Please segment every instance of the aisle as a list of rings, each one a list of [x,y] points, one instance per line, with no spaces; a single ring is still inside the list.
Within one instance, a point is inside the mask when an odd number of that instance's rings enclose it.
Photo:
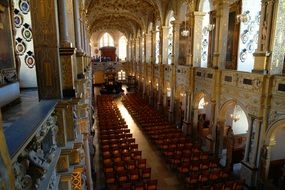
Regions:
[[[169,168],[167,168],[167,164],[165,162],[162,158],[159,151],[158,152],[157,148],[150,143],[137,125],[125,107],[122,103],[121,98],[117,100],[117,104],[122,116],[125,120],[138,145],[139,150],[143,151],[142,152],[142,157],[147,159],[147,163],[148,167],[151,167],[152,171],[151,170],[152,179],[157,179],[158,181],[158,189],[161,190],[181,190],[185,189],[185,188],[182,182],[178,180],[177,174]]]

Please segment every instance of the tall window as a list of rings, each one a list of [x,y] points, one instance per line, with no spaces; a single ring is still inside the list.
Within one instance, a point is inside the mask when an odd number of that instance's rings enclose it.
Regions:
[[[203,17],[202,25],[203,31],[202,35],[201,48],[201,67],[207,67],[208,59],[208,54],[209,36],[209,17],[210,5],[209,0],[205,0],[203,4],[202,11],[207,14]]]
[[[126,72],[122,70],[118,72],[118,80],[126,80]]]
[[[160,34],[159,25],[157,25],[156,28],[156,48],[155,63],[158,64],[159,64],[160,48]]]
[[[100,42],[100,47],[109,46],[114,46],[114,41],[112,37],[109,33],[103,33],[105,34],[101,37]]]
[[[127,44],[127,40],[125,36],[122,36],[119,41],[119,59],[123,60],[123,61],[125,60],[127,55],[126,52]]]
[[[168,33],[168,64],[171,64],[172,62],[173,46],[173,26],[172,21],[176,20],[175,19],[173,15],[173,11],[172,10],[169,16],[168,25],[169,26]]]

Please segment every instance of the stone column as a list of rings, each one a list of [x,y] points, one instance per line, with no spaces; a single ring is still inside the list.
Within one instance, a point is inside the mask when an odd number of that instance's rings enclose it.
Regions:
[[[173,22],[173,52],[172,50],[173,54],[173,57],[172,62],[174,65],[178,65],[179,54],[179,50],[180,34],[180,26],[181,22],[176,20],[174,21]]]
[[[264,73],[266,74],[269,70],[270,69],[269,64],[271,52],[270,44],[272,39],[272,35],[271,33],[273,22],[273,18],[275,0],[269,0],[267,1],[261,1],[262,3],[261,7],[260,24],[259,28],[260,34],[259,32],[258,46],[254,54],[253,54],[255,58],[253,72]]]
[[[215,31],[216,29],[215,35],[215,39],[213,39],[215,42],[213,62],[213,67],[215,68],[219,68],[223,69],[225,68],[225,64],[227,48],[227,35],[224,35],[228,33],[228,28],[226,23],[228,23],[229,11],[229,2],[227,1],[220,1],[218,5],[217,3],[217,14],[215,26]]]
[[[81,37],[81,46],[84,53],[85,55],[85,48],[84,50],[85,47],[84,40],[85,42],[84,37],[85,37],[84,34],[84,13],[81,13],[80,25]],[[84,12],[83,10],[82,12]]]
[[[82,52],[81,39],[81,33],[80,26],[81,28],[80,21],[80,11],[79,13],[80,9],[79,2],[78,0],[73,0],[74,19],[74,23],[75,37],[75,41],[76,45],[75,43],[77,50],[77,52]]]
[[[75,37],[76,53],[77,71],[77,79],[81,79],[81,77],[84,71],[84,64],[83,60],[84,52],[81,45],[82,45],[81,42],[82,35],[81,34],[81,29],[80,12],[80,8],[79,1],[77,0],[73,0],[74,19],[74,21]]]
[[[143,37],[144,43],[144,51],[143,58],[144,56],[143,60],[144,58],[143,67],[143,74],[141,78],[142,83],[143,87],[142,94],[144,98],[146,88],[145,79],[146,77],[147,79],[147,59],[146,61],[147,54],[146,56],[147,52],[146,50],[147,48],[147,34],[144,34],[144,39]]]
[[[188,131],[189,133],[188,129],[190,125],[190,113],[191,115],[190,109],[191,99],[190,92],[188,91],[186,91],[185,98],[185,104],[184,119],[183,123],[182,130],[185,135],[188,135]]]
[[[203,19],[205,15],[205,13],[203,12],[199,12],[195,11],[197,12],[193,12],[194,22],[194,28],[195,30],[193,34],[193,47],[194,45],[193,52],[193,64],[195,67],[199,67],[201,64],[201,45],[203,29],[202,26]]]
[[[245,162],[249,162],[249,157],[251,150],[251,136],[253,128],[253,124],[255,119],[255,117],[251,116],[250,119],[250,121],[247,134],[247,139],[245,151],[244,156],[244,160]]]
[[[58,3],[59,20],[60,34],[60,46],[59,50],[60,54],[61,69],[62,87],[62,91],[63,97],[74,97],[75,95],[74,84],[73,69],[74,71],[73,65],[74,59],[75,49],[70,41],[68,31],[68,27],[67,12],[66,7],[67,9],[67,4],[68,2],[64,0],[59,0]]]
[[[70,41],[68,31],[68,27],[67,12],[66,7],[67,9],[67,3],[69,3],[65,0],[58,0],[58,9],[59,19],[60,37],[60,46],[63,47],[72,47],[72,43]]]
[[[84,147],[85,159],[87,170],[86,169],[87,177],[87,183],[88,189],[93,190],[93,183],[91,171],[91,165],[90,161],[91,163],[90,155],[89,142],[88,138],[89,136],[88,134],[84,134],[83,139],[84,143]]]
[[[151,65],[150,70],[151,68],[151,74],[150,78],[149,78],[151,82],[149,83],[150,89],[150,93],[149,100],[150,104],[153,104],[153,89],[154,91],[152,83],[154,82],[154,69],[155,59],[155,55],[156,47],[155,49],[156,37],[156,32],[158,31],[153,30],[151,34]],[[148,80],[147,82],[149,82]]]
[[[168,64],[168,31],[169,27],[167,26],[162,26],[160,30],[160,35],[161,51],[160,50],[161,54],[160,54],[161,56],[161,64]]]
[[[194,115],[193,115],[192,134],[193,139],[197,140],[198,136],[198,108],[194,108],[193,111]]]
[[[179,46],[180,28],[180,22],[175,20],[174,22],[173,20],[173,44],[172,55],[171,74],[171,96],[170,103],[169,118],[170,122],[173,122],[174,100],[175,99],[176,87],[176,67],[178,64],[179,50]]]

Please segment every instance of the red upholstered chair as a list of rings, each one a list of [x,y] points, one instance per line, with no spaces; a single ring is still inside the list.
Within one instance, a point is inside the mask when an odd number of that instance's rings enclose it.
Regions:
[[[129,170],[129,178],[132,183],[133,183],[139,180],[140,176],[139,174],[139,170],[135,169],[131,169],[133,170]]]
[[[118,172],[124,171],[125,170],[125,166],[124,162],[119,162],[115,163],[115,170]]]
[[[209,173],[202,173],[204,174],[200,174],[199,177],[199,183],[204,184],[208,184],[209,182]]]
[[[107,190],[119,190],[119,187],[117,185],[113,184],[111,185],[107,185]]]
[[[141,159],[139,160],[138,160],[137,164],[137,168],[142,169],[146,168],[146,159]]]
[[[132,190],[132,186],[131,183],[123,183],[121,186],[121,190]]]
[[[151,177],[151,168],[146,168],[142,169],[142,171],[141,176],[143,180],[148,179],[152,178]]]
[[[142,182],[138,182],[140,183],[136,183],[133,188],[133,190],[144,190],[144,183]]]
[[[128,180],[128,175],[126,171],[125,170],[119,171],[117,173],[118,178],[117,176],[118,182],[122,184],[122,183],[126,183]]]
[[[190,166],[189,163],[184,163],[178,168],[180,169],[178,169],[180,174],[183,175],[185,175],[190,172],[189,171]]]
[[[126,163],[128,171],[129,170],[131,170],[136,168],[136,164],[134,160],[131,160]]]
[[[148,180],[146,183],[146,190],[157,190],[157,186],[158,182],[157,180]]]
[[[105,176],[105,182],[107,185],[111,184],[115,184],[116,182],[116,177],[114,173],[106,173]]]
[[[187,184],[192,187],[196,185],[197,185],[197,184],[199,181],[199,176],[197,175],[191,175],[187,177],[186,180]]]

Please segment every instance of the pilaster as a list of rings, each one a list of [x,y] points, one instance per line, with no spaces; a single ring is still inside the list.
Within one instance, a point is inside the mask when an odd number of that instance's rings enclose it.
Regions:
[[[194,28],[195,30],[193,34],[193,47],[194,45],[193,52],[193,64],[195,67],[199,67],[200,66],[201,58],[201,50],[202,32],[202,26],[203,18],[205,15],[205,13],[203,12],[199,12],[195,11],[194,13],[193,11],[194,23]]]
[[[75,96],[74,83],[74,76],[73,72],[74,68],[73,69],[74,62],[75,48],[71,47],[62,47],[59,49],[60,53],[61,70],[62,82],[62,89],[63,97],[73,97]]]
[[[38,86],[39,98],[40,100],[47,99],[58,99],[62,97],[62,88],[61,84],[59,55],[58,46],[59,41],[58,34],[58,29],[57,6],[54,0],[32,0],[30,1],[32,24],[33,22],[33,38],[35,54],[35,60],[37,60],[37,66],[36,64]]]
[[[215,42],[214,52],[213,63],[213,67],[215,68],[219,68],[223,69],[225,68],[225,64],[227,48],[227,35],[224,35],[228,33],[228,28],[223,25],[224,23],[228,23],[229,11],[229,2],[227,1],[220,1],[219,5],[218,3],[217,6],[217,14],[215,26],[216,30],[215,35],[215,39],[213,39]]]
[[[265,74],[269,72],[270,68],[270,63],[269,63],[271,60],[270,56],[272,52],[271,48],[270,47],[270,41],[272,40],[272,36],[271,32],[273,25],[273,20],[274,4],[274,0],[263,0],[262,3],[261,7],[260,24],[259,28],[260,34],[258,40],[258,45],[256,50],[254,54],[253,54],[255,58],[253,72],[261,73]]]

